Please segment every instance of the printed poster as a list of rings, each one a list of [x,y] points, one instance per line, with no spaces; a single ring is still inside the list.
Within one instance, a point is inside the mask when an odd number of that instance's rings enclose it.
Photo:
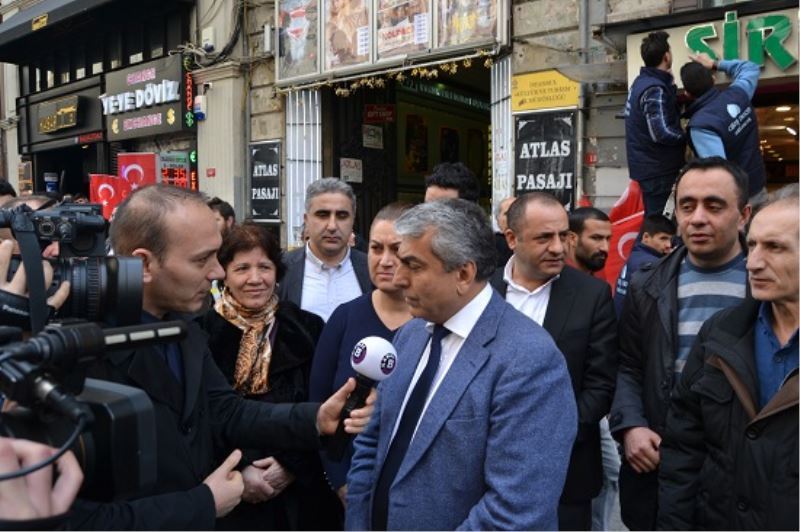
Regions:
[[[401,54],[409,54],[427,49],[429,40],[430,0],[378,0],[377,6],[377,50],[379,59]]]
[[[455,46],[471,44],[495,39],[497,32],[497,20],[498,0],[437,0],[439,8],[438,37],[437,47],[441,48]]]
[[[370,60],[370,34],[369,11],[366,0],[324,0],[324,38],[323,47],[325,54],[324,70],[331,70],[343,67],[363,64]]]
[[[287,79],[316,73],[318,69],[318,37],[317,32],[319,12],[319,0],[279,0],[278,7],[279,48],[278,59],[278,75],[280,79]]]
[[[574,192],[576,167],[575,144],[575,112],[570,110],[532,113],[518,116],[516,120],[515,135],[515,191],[517,196],[533,191],[545,191],[554,194],[569,211],[574,205]]]

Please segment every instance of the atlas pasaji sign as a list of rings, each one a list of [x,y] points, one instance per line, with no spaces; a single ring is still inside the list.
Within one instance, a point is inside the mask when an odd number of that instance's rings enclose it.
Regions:
[[[106,121],[108,140],[112,141],[177,132],[193,128],[195,124],[192,108],[193,92],[191,73],[185,70],[180,56],[175,55],[115,72],[106,75],[106,92],[100,96]]]

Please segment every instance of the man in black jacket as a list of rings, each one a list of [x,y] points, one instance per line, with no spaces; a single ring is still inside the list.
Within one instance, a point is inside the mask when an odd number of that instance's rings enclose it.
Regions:
[[[241,456],[240,447],[258,448],[271,446],[290,449],[313,449],[319,447],[319,435],[335,433],[342,405],[354,382],[349,383],[322,406],[312,403],[280,405],[245,400],[232,390],[212,359],[205,335],[195,322],[187,322],[188,334],[182,342],[110,353],[91,370],[89,375],[143,389],[154,405],[157,447],[156,483],[134,500],[102,504],[80,501],[74,505],[69,523],[73,529],[214,529],[215,518],[223,516],[239,503],[245,484],[235,468]],[[212,213],[197,193],[175,187],[156,185],[137,190],[120,205],[109,235],[117,254],[142,258],[143,265],[143,323],[175,319],[197,312],[205,301],[212,280],[222,277],[224,273],[215,256],[222,240]],[[369,407],[347,423],[352,433],[364,426]],[[230,454],[219,468],[215,456]]]
[[[507,215],[509,247],[515,252],[505,266],[496,270],[491,283],[508,302],[550,333],[566,360],[578,407],[578,431],[558,509],[559,528],[563,530],[591,530],[591,501],[600,491],[603,479],[599,422],[609,411],[615,383],[617,339],[616,334],[616,319],[608,284],[565,265],[565,244],[569,231],[567,212],[559,201],[549,193],[533,192],[519,197],[510,207]]]
[[[752,299],[717,314],[705,323],[693,348],[674,394],[667,418],[659,480],[660,486],[658,528],[673,530],[798,530],[798,318],[798,274],[799,208],[797,184],[793,184],[787,197],[774,200],[756,214],[749,229],[747,266]]]
[[[624,444],[624,454],[620,474],[620,503],[623,522],[632,530],[649,530],[655,527],[657,506],[659,451],[670,396],[675,380],[680,374],[693,341],[702,323],[716,311],[735,305],[745,296],[746,274],[744,267],[744,248],[739,238],[751,211],[747,201],[747,176],[736,164],[717,157],[694,160],[686,165],[676,180],[676,215],[680,234],[685,244],[657,263],[643,267],[632,279],[619,323],[619,368],[616,390],[611,410],[610,427],[613,436]]]

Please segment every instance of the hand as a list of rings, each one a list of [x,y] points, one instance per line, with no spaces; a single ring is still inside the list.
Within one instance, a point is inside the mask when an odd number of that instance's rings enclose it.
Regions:
[[[290,472],[273,457],[267,457],[253,462],[254,466],[262,468],[263,472],[262,478],[270,484],[274,490],[274,496],[276,496],[286,489],[295,480],[295,476]]]
[[[344,508],[346,509],[347,488],[347,484],[343,484],[337,491],[336,489],[336,493],[340,500]]]
[[[659,447],[661,442],[661,438],[658,434],[646,427],[635,427],[626,431],[624,435],[624,446],[626,459],[632,467],[637,473],[644,473],[653,471],[658,467],[660,460]]]
[[[10,240],[5,240],[0,243],[0,289],[16,295],[27,297],[28,293],[26,274],[24,267],[20,265],[14,275],[10,282],[6,280],[14,247],[14,241]],[[63,281],[55,293],[47,299],[47,304],[57,309],[61,307],[68,297],[70,290],[70,283],[67,281]],[[46,287],[51,285],[53,277],[53,270],[51,265],[48,261],[43,261],[44,277],[44,282]]]
[[[714,61],[707,53],[703,52],[704,53],[693,54],[689,53],[689,59],[700,64],[707,69],[711,70],[714,66]]]
[[[347,382],[324,403],[320,407],[317,417],[317,426],[321,435],[332,435],[336,432],[339,422],[340,415],[349,394],[355,390],[356,386],[355,378],[350,377]],[[377,397],[377,391],[373,388],[368,396],[364,407],[352,411],[350,417],[344,421],[345,431],[350,434],[358,434],[366,428],[374,409],[374,403]]]
[[[266,501],[272,498],[276,495],[275,490],[270,483],[263,478],[264,472],[263,468],[257,467],[253,465],[249,465],[242,470],[242,475],[244,486],[244,490],[242,496],[242,500],[250,504],[254,504]]]
[[[234,469],[241,459],[242,455],[241,451],[237,449],[232,452],[220,466],[203,481],[211,490],[215,505],[216,517],[222,517],[226,515],[238,505],[242,497],[244,486],[241,473]]]
[[[48,466],[22,477],[0,482],[0,518],[11,520],[39,519],[61,514],[67,511],[74,500],[83,481],[83,473],[75,457],[71,452],[67,452],[54,463],[58,473],[58,478],[53,485],[53,466]],[[10,473],[25,467],[33,465],[53,456],[56,450],[51,447],[26,440],[0,437],[0,473]]]

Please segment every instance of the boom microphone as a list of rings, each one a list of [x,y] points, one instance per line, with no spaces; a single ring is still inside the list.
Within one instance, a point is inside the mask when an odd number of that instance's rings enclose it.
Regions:
[[[331,438],[327,448],[328,455],[332,460],[339,461],[343,458],[352,436],[346,433],[344,429],[344,420],[348,418],[353,410],[363,407],[372,387],[392,374],[396,367],[397,361],[397,356],[393,345],[384,338],[376,336],[368,336],[359,341],[355,346],[350,357],[352,367],[356,372],[356,388],[349,396],[342,410],[336,434]]]

